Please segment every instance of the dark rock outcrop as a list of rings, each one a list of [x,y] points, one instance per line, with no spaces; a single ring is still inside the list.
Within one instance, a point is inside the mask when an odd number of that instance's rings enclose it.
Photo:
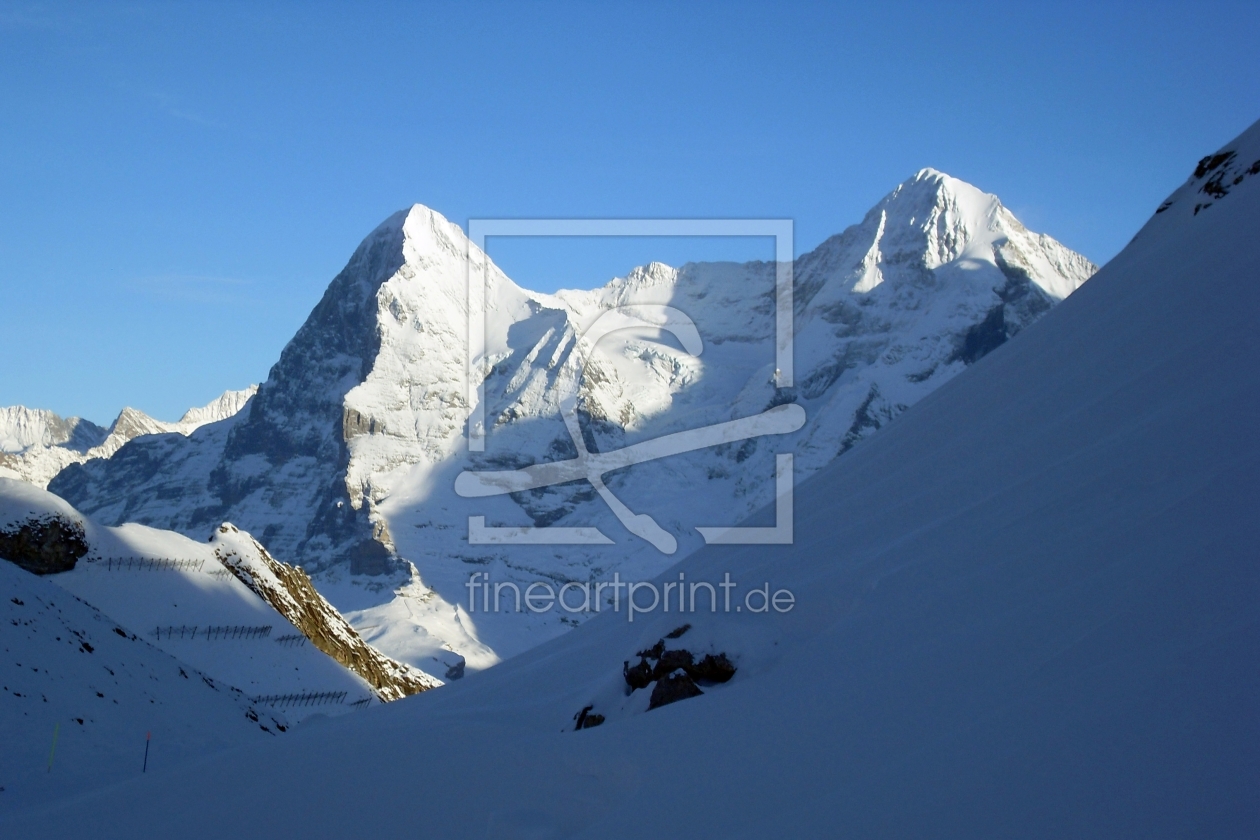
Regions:
[[[623,665],[623,676],[631,691],[649,687],[655,678],[653,669],[644,658],[639,663],[631,667],[628,660]]]
[[[656,683],[649,700],[649,710],[678,701],[704,694],[690,676],[684,672],[679,671],[659,679]]]
[[[667,634],[664,638],[667,639],[675,639],[679,638],[691,629],[691,625],[689,624],[684,624]]]
[[[725,653],[706,654],[697,661],[695,654],[685,649],[666,649],[665,639],[678,639],[690,629],[689,623],[674,630],[649,648],[636,652],[641,661],[632,666],[628,660],[623,663],[623,676],[631,692],[655,684],[649,702],[649,710],[674,702],[703,694],[698,683],[711,684],[725,683],[735,675],[736,668]]]
[[[575,731],[579,731],[583,729],[595,727],[601,725],[605,720],[605,716],[598,714],[592,714],[593,705],[587,705],[578,713],[574,717],[576,722]]]
[[[449,666],[444,675],[445,680],[455,680],[462,679],[465,674],[466,660],[461,655],[457,662]]]
[[[724,652],[715,655],[707,654],[697,663],[688,669],[688,673],[694,678],[703,682],[724,683],[728,681],[734,676],[736,669]]]
[[[0,529],[0,556],[37,575],[45,575],[68,571],[74,568],[78,559],[86,554],[89,548],[82,525],[58,515],[53,514],[11,524]]]

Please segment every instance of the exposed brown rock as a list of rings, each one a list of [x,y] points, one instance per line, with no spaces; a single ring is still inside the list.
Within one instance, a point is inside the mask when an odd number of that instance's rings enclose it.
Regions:
[[[253,538],[229,524],[223,524],[216,536],[215,553],[220,562],[309,638],[316,647],[365,679],[382,699],[387,702],[441,685],[440,681],[414,667],[391,659],[365,642],[335,608],[317,592],[304,570],[276,560]]]

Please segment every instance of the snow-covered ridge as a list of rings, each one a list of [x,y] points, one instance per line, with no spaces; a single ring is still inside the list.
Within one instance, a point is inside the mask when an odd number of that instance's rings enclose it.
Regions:
[[[201,536],[228,520],[256,535],[273,555],[311,570],[316,586],[393,657],[417,665],[454,650],[476,669],[566,629],[557,615],[465,616],[458,609],[471,563],[500,580],[587,579],[596,574],[650,575],[702,543],[695,526],[734,524],[769,501],[776,452],[793,452],[798,481],[832,461],[1045,313],[1092,275],[1095,266],[1049,237],[1029,231],[993,196],[934,170],[923,170],[890,193],[864,219],[796,261],[795,387],[778,389],[774,375],[773,264],[651,264],[594,290],[540,294],[519,288],[442,215],[419,205],[391,217],[364,240],[274,366],[252,403],[230,423],[207,426],[188,438],[157,437],[136,441],[113,458],[67,468],[51,487],[102,522],[139,522]],[[771,442],[754,440],[638,466],[610,479],[617,494],[634,510],[649,513],[678,540],[680,554],[671,558],[626,533],[588,486],[565,486],[489,499],[464,500],[453,492],[454,477],[466,469],[500,469],[572,457],[572,443],[560,415],[560,402],[575,393],[590,445],[600,450],[757,413],[771,405],[795,401],[808,415],[804,429]],[[470,458],[464,445],[467,257],[487,267],[485,402],[488,431],[486,453]],[[635,304],[668,304],[692,317],[704,341],[702,354],[694,357],[655,334],[615,333],[591,350],[579,338],[603,311]],[[468,543],[468,519],[478,514],[495,526],[597,526],[617,543],[613,547],[523,548],[512,556]]]
[[[23,406],[0,407],[0,453],[9,454],[20,453],[33,447],[65,446],[72,449],[85,450],[98,445],[103,441],[109,431],[79,417],[62,418],[50,410],[30,409]]]
[[[244,389],[227,391],[207,405],[189,409],[174,426],[174,430],[186,435],[201,426],[232,417],[242,410],[258,389],[258,385],[254,384]]]
[[[1244,183],[1260,177],[1260,136],[1253,127],[1214,153],[1202,158],[1186,182],[1160,205],[1148,226],[1164,221],[1158,217],[1173,217],[1196,216],[1223,200]]]
[[[157,420],[134,408],[125,407],[107,430],[76,417],[64,419],[50,411],[19,406],[0,408],[0,477],[19,478],[43,488],[61,470],[70,464],[111,456],[130,440],[145,435],[177,433],[187,436],[202,426],[231,418],[242,409],[257,390],[257,384],[244,389],[226,392],[205,406],[189,409],[178,421],[171,423]]]

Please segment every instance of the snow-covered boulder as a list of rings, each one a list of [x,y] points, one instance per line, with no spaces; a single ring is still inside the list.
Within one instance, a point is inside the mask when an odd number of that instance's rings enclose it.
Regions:
[[[82,516],[64,500],[25,482],[0,477],[0,559],[5,559],[34,574],[43,575],[69,571],[89,549]]]

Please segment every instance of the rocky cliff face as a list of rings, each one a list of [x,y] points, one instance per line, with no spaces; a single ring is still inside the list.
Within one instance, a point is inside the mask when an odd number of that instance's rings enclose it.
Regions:
[[[216,556],[225,567],[301,631],[320,650],[367,681],[382,700],[387,702],[439,686],[441,682],[418,670],[389,658],[364,642],[345,620],[315,589],[306,573],[299,568],[277,561],[256,541],[230,524],[223,524],[210,540]]]
[[[388,543],[382,528],[374,528],[366,510],[353,503],[344,479],[350,456],[344,435],[345,395],[368,375],[379,348],[376,296],[379,289],[404,263],[402,223],[407,214],[397,214],[371,234],[332,283],[247,407],[229,420],[204,426],[185,439],[161,438],[137,441],[107,461],[69,468],[57,477],[57,492],[80,499],[95,517],[110,522],[135,521],[193,534],[208,532],[227,519],[238,523],[278,554],[311,563],[345,558],[355,551],[375,558]]]
[[[702,544],[695,527],[734,524],[772,500],[775,454],[792,452],[798,480],[830,462],[1025,327],[1091,276],[1095,266],[1049,237],[1026,230],[995,197],[934,170],[924,170],[895,189],[857,224],[795,261],[795,383],[779,388],[774,367],[774,264],[648,265],[595,290],[544,295],[519,289],[465,238],[460,228],[420,205],[390,218],[363,242],[288,347],[245,412],[187,437],[138,438],[109,459],[67,468],[51,488],[105,522],[135,521],[198,535],[229,519],[256,534],[269,551],[304,565],[335,600],[343,571],[392,574],[374,597],[385,604],[409,586],[407,620],[434,650],[442,640],[464,654],[474,638],[505,654],[535,643],[565,626],[558,616],[481,617],[474,629],[456,610],[470,567],[515,581],[654,574],[673,560],[625,531],[585,482],[486,499],[462,499],[452,489],[461,470],[514,468],[573,457],[577,452],[559,412],[562,401],[575,397],[588,449],[605,451],[666,434],[747,416],[790,401],[805,409],[806,425],[793,435],[740,442],[637,466],[608,477],[610,486],[632,511],[649,513],[676,538],[680,555]],[[487,267],[486,359],[483,368],[487,450],[470,458],[465,445],[466,258]],[[617,332],[592,347],[581,336],[600,315],[612,308],[663,303],[684,312],[698,328],[704,349],[694,356],[656,330]],[[513,549],[469,544],[469,516],[485,516],[487,525],[597,526],[615,546]],[[393,656],[418,662],[410,643],[380,641]],[[378,617],[360,609],[356,622],[376,624]],[[424,583],[395,559],[413,562]]]

